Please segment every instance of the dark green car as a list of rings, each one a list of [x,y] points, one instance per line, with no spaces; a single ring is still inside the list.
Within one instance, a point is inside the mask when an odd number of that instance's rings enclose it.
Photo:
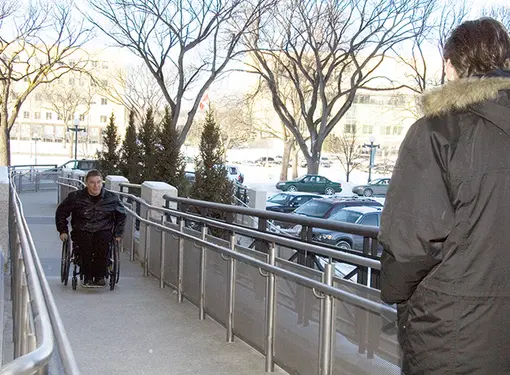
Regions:
[[[301,177],[295,180],[280,182],[276,184],[276,188],[279,190],[292,192],[296,191],[305,192],[310,192],[322,194],[331,195],[341,192],[342,188],[340,183],[330,181],[330,180],[322,176],[309,174]]]

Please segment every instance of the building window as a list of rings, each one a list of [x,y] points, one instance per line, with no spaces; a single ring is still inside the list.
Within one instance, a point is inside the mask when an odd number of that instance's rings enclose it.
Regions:
[[[103,86],[103,87],[107,87],[108,85],[108,80],[106,79],[102,80],[101,82]]]
[[[345,124],[344,128],[344,132],[348,134],[355,134],[356,132],[356,125],[354,124]]]
[[[107,121],[107,116],[103,116],[105,115],[101,116],[100,117],[100,122],[102,123],[106,123]]]
[[[84,114],[80,114],[79,116],[79,120],[82,121],[86,120],[85,119],[85,115]]]
[[[402,135],[403,131],[403,127],[401,126],[395,126],[393,129],[393,135]]]
[[[52,113],[50,112],[46,112],[46,120],[52,120]]]
[[[39,120],[41,119],[41,113],[39,112],[34,112],[34,119]]]
[[[69,62],[69,66],[74,67],[75,63],[75,61],[74,60],[70,60]]]
[[[98,62],[96,61],[92,61],[92,67],[97,68],[98,66]]]
[[[24,82],[29,82],[29,78],[27,77],[25,77],[24,80]]]
[[[389,126],[382,126],[381,129],[381,135],[391,135],[391,127]]]
[[[101,98],[101,105],[107,105],[107,99],[105,98]]]
[[[57,114],[57,120],[61,121],[62,119],[60,114]]]
[[[102,69],[108,69],[108,63],[104,61],[102,63]]]
[[[35,95],[35,100],[38,101],[42,101],[42,95],[39,93]]]
[[[28,111],[24,111],[23,114],[23,118],[25,119],[29,119],[30,117],[30,112]]]
[[[371,125],[363,125],[363,134],[372,134],[373,132],[373,126]]]
[[[75,79],[74,78],[70,78],[69,81],[69,85],[75,85]]]

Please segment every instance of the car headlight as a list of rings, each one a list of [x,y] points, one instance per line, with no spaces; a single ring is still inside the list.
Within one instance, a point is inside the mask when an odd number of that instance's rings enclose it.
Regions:
[[[318,240],[320,241],[329,240],[333,239],[333,236],[329,234],[321,234],[318,236]]]

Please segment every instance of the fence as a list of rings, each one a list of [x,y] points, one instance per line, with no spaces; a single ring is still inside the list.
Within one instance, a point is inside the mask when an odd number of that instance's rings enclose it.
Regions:
[[[56,181],[61,174],[56,165],[18,165],[9,167],[11,177],[16,187],[17,192],[27,191],[52,190],[56,189]]]
[[[0,374],[14,374],[18,375],[39,374],[50,374],[50,361],[55,355],[59,355],[59,360],[62,364],[65,374],[72,375],[78,375],[79,371],[74,355],[54,300],[24,216],[21,201],[17,193],[13,180],[11,179],[10,197],[11,201],[11,209],[9,215],[11,271],[11,293],[13,312],[14,330],[13,334],[14,348],[14,360],[4,365],[0,370]],[[53,352],[56,343],[58,353]]]
[[[370,284],[370,277],[380,270],[379,260],[330,249],[283,236],[166,208],[150,206],[138,197],[122,192],[122,198],[132,200],[126,205],[130,218],[127,222],[123,248],[130,251],[131,259],[140,261],[147,276],[152,275],[159,279],[161,287],[169,286],[175,289],[178,302],[187,299],[197,306],[199,320],[208,315],[226,327],[226,340],[231,342],[237,335],[265,355],[267,371],[273,371],[275,362],[293,374],[400,374],[400,354],[396,334],[396,312],[394,308],[381,303],[379,290],[344,279],[335,272],[338,261],[353,264],[368,275],[364,283]],[[289,261],[287,257],[290,252],[319,255],[324,261],[324,272]],[[254,250],[242,245],[241,240],[247,236],[267,245]],[[373,238],[374,232],[352,225],[352,231]],[[212,236],[212,227],[229,234],[227,240]],[[135,237],[135,220],[140,220],[142,230],[140,238]],[[200,231],[185,226],[187,221],[200,222]],[[131,208],[135,202],[144,208],[142,217]],[[198,202],[186,200],[189,205]]]

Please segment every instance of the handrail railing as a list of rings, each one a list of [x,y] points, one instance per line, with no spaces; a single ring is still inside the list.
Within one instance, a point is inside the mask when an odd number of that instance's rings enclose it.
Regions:
[[[375,269],[380,269],[380,264],[377,260],[338,251],[280,236],[268,232],[264,233],[253,229],[223,222],[167,208],[150,205],[142,199],[131,194],[115,191],[120,196],[136,202],[147,210],[142,217],[131,207],[125,207],[133,222],[138,219],[145,229],[145,243],[138,250],[139,258],[143,265],[144,276],[153,275],[160,279],[160,287],[165,287],[164,271],[165,247],[164,232],[178,241],[178,260],[176,264],[177,284],[167,284],[176,288],[178,301],[182,301],[184,290],[184,267],[183,263],[184,243],[193,243],[197,249],[202,249],[197,272],[193,274],[199,281],[198,301],[193,302],[200,310],[200,320],[205,316],[205,254],[210,251],[219,254],[224,261],[228,262],[227,303],[228,316],[225,321],[228,341],[233,339],[233,323],[231,319],[235,301],[235,272],[232,267],[235,261],[251,266],[266,278],[265,310],[265,339],[266,371],[272,371],[274,364],[273,352],[274,348],[275,313],[277,298],[275,287],[276,277],[310,289],[315,297],[321,300],[319,316],[319,374],[330,375],[332,362],[331,351],[335,334],[333,300],[338,300],[359,309],[360,314],[367,313],[374,314],[392,322],[396,321],[396,309],[372,298],[380,296],[378,291],[369,287],[355,288],[356,284],[349,284],[360,293],[352,293],[347,289],[333,286],[335,259],[339,259]],[[287,268],[281,265],[281,259],[276,257],[277,244],[283,246],[321,254],[328,258],[320,281],[309,276]],[[269,250],[263,260],[236,249],[236,233],[259,238],[269,242]],[[149,253],[158,253],[152,245],[150,228],[155,228],[162,236],[159,250],[159,270],[149,271]],[[207,227],[215,227],[224,229],[230,233],[227,246],[207,240]],[[184,220],[193,220],[201,223],[202,234],[198,237],[187,230],[184,225]],[[176,217],[180,219],[178,225],[167,226],[166,217]],[[151,221],[151,212],[161,213],[161,221]],[[132,243],[130,259],[134,260],[135,247]],[[58,184],[65,185],[64,181],[74,183],[68,179],[59,179]]]
[[[24,216],[22,204],[11,179],[10,191],[12,207],[10,212],[12,229],[11,235],[15,236],[11,250],[12,274],[12,280],[11,287],[13,304],[14,334],[14,360],[0,368],[0,374],[7,374],[26,375],[35,373],[42,374],[48,374],[48,364],[53,353],[56,336],[57,345],[66,375],[79,375],[78,367],[49,286]]]

